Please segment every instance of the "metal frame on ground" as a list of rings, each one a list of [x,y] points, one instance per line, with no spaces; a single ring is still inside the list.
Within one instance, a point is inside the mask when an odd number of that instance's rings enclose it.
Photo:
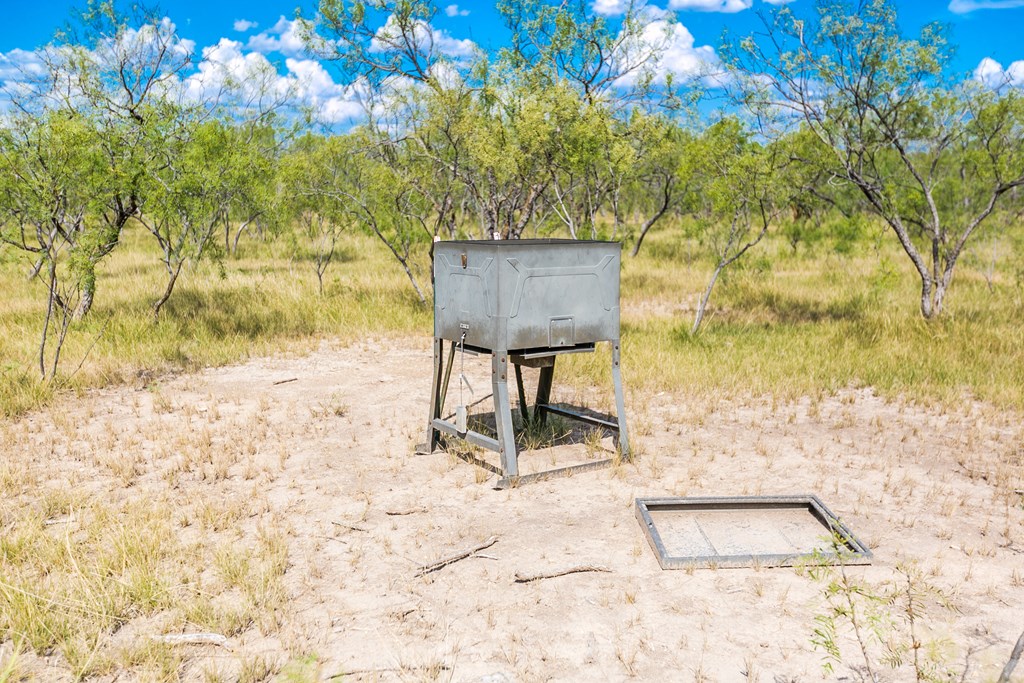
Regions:
[[[872,557],[870,550],[814,495],[781,495],[769,496],[666,498],[636,498],[636,516],[663,569],[684,569],[700,567],[714,567],[791,566],[804,563],[840,563],[851,565],[870,564]],[[703,510],[748,510],[791,509],[806,509],[823,527],[823,534],[834,538],[840,552],[817,552],[799,553],[683,556],[670,556],[650,512],[663,511],[697,512]]]

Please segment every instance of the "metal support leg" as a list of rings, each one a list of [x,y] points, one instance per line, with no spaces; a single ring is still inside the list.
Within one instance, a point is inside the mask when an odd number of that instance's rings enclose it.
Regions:
[[[619,452],[624,459],[630,460],[630,453],[625,413],[623,387],[620,364],[620,341],[614,341],[612,345],[612,370],[618,426],[618,440]]]
[[[526,400],[521,367],[520,365],[514,363],[514,369],[516,380],[519,402],[519,408],[524,428],[528,427],[530,422],[530,415]]]
[[[457,348],[457,344],[453,343],[449,343],[450,349],[447,364],[444,374],[443,381],[441,386],[438,410],[439,417],[443,412],[450,380]]]
[[[534,420],[542,426],[546,424],[546,412],[541,408],[549,402],[554,372],[554,360],[550,366],[540,368],[535,409]]]
[[[509,361],[507,351],[499,350],[492,354],[492,381],[497,439],[500,449],[500,457],[501,465],[505,478],[518,477],[517,453],[514,435],[507,378]]]
[[[422,451],[428,454],[433,452],[438,442],[438,432],[433,423],[433,419],[441,417],[442,408],[441,401],[443,362],[443,339],[434,338],[434,363],[433,367],[430,412],[428,423],[426,440],[422,447]]]

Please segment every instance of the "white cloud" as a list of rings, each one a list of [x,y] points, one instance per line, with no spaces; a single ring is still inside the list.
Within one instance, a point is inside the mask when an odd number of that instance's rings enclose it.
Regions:
[[[270,29],[250,37],[247,45],[248,49],[263,53],[278,52],[286,56],[299,57],[305,54],[305,45],[301,37],[299,21],[286,19],[283,15]]]
[[[707,45],[695,47],[693,37],[686,27],[678,23],[669,25],[666,21],[660,26],[653,24],[645,29],[645,33],[653,28],[667,33],[667,46],[659,61],[659,67],[663,73],[671,73],[676,76],[688,78],[697,76],[707,69],[708,64],[717,63],[718,59],[713,48]]]
[[[252,21],[245,19],[239,19],[234,21],[233,27],[235,31],[240,32],[246,32],[254,28],[258,27],[258,22]]]
[[[322,119],[330,124],[360,119],[364,114],[364,108],[361,101],[364,88],[357,86],[344,86],[336,83],[320,62],[309,59],[300,60],[288,58],[286,64],[289,74],[286,78],[292,82],[297,99],[317,111]]]
[[[141,83],[151,80],[155,91],[173,90],[181,84],[175,72],[189,68],[195,48],[195,42],[178,36],[175,24],[166,16],[158,21],[128,28],[115,37],[101,37],[92,50],[79,46],[49,44],[34,51],[14,49],[0,57],[0,111],[14,97],[21,98],[21,104],[42,109],[54,105],[58,84],[60,89],[59,99],[61,103],[67,99],[87,105],[81,98],[82,92],[72,76],[81,66],[76,62],[83,61],[109,86],[109,96],[123,106],[129,97],[140,94]],[[129,79],[126,86],[120,88],[119,71],[144,74],[141,79]]]
[[[656,82],[664,83],[670,74],[676,81],[708,76],[720,61],[713,47],[707,45],[696,47],[694,37],[683,24],[662,19],[658,19],[647,24],[642,31],[638,44],[631,47],[620,61],[628,64],[632,57],[652,49],[657,55],[652,64],[646,65]],[[634,71],[620,79],[620,85],[632,84],[640,74]]]
[[[591,7],[595,13],[607,16],[617,16],[625,14],[631,7],[640,19],[650,21],[665,18],[669,15],[669,11],[656,6],[647,4],[647,0],[610,0],[592,0]]]
[[[669,5],[670,9],[714,12],[733,13],[739,12],[750,8],[753,4],[753,0],[670,0]]]
[[[1024,87],[1024,59],[1013,62],[1004,70],[1002,64],[988,57],[984,57],[974,71],[974,78],[988,87],[997,90],[1007,86],[1014,87]]]
[[[19,81],[41,75],[45,72],[43,62],[38,52],[22,50],[18,47],[6,53],[0,53],[0,82]]]
[[[958,14],[963,14],[982,9],[1007,9],[1024,6],[1024,0],[950,0],[948,8],[951,12]]]
[[[598,14],[609,16],[617,16],[625,13],[629,7],[629,0],[594,0],[592,4],[593,11]]]
[[[197,71],[183,81],[185,94],[191,99],[245,107],[260,102],[265,105],[272,102],[283,103],[286,108],[309,107],[326,123],[335,124],[360,120],[364,114],[362,102],[366,93],[364,87],[337,84],[321,63],[312,59],[287,58],[285,62],[286,74],[280,74],[262,53],[243,50],[242,42],[221,38],[218,44],[204,48]]]
[[[217,44],[203,48],[202,59],[199,63],[196,72],[184,79],[183,83],[185,95],[191,99],[203,101],[219,100],[226,90],[239,88],[243,97],[254,94],[257,88],[267,89],[268,82],[273,82],[277,74],[273,66],[265,56],[257,52],[242,53],[242,43],[226,38],[221,38]]]
[[[784,5],[794,1],[795,0],[764,0],[766,3],[774,5]]]
[[[650,5],[639,6],[638,16],[642,21],[651,22],[664,19],[668,19],[672,14],[669,10]]]
[[[449,17],[463,16],[467,16],[470,14],[470,10],[460,9],[457,4],[451,4],[445,7],[445,14]]]
[[[196,43],[191,40],[182,38],[176,34],[176,25],[167,17],[163,17],[158,23],[146,24],[137,29],[129,28],[115,40],[111,39],[106,39],[100,42],[95,51],[99,55],[111,55],[144,54],[147,50],[157,51],[168,45],[172,54],[177,57],[184,58],[190,57],[195,51]],[[110,63],[116,63],[116,58]]]
[[[472,56],[476,49],[476,45],[472,40],[454,38],[445,30],[435,28],[422,20],[415,20],[412,31],[412,39],[420,48],[429,51],[433,51],[452,58],[463,58]],[[384,25],[379,28],[371,42],[371,51],[381,52],[393,48],[404,48],[404,42],[400,35],[400,30],[392,13],[388,18]]]
[[[321,63],[315,60],[288,57],[285,62],[286,71],[281,74],[264,54],[247,49],[240,41],[222,37],[216,44],[203,48],[197,65],[190,74],[180,79],[171,74],[158,86],[162,92],[196,102],[237,108],[240,112],[259,106],[283,106],[285,110],[309,107],[325,122],[331,124],[355,123],[365,117],[363,104],[370,92],[365,84],[345,85],[336,83]],[[102,64],[122,54],[145,53],[148,48],[157,49],[160,43],[169,44],[173,53],[183,60],[191,56],[195,49],[195,42],[178,37],[173,23],[166,19],[155,25],[126,31],[119,39],[101,42],[96,51],[85,56]],[[6,108],[13,93],[25,94],[32,80],[49,73],[43,61],[43,51],[14,50],[0,54],[0,113]],[[294,22],[280,21],[273,29],[283,40],[288,31],[295,32]],[[49,48],[53,60],[61,59],[60,48]]]
[[[473,55],[476,49],[476,45],[471,39],[458,39],[451,37],[446,31],[435,29],[434,42],[439,52],[450,57],[468,57]]]
[[[0,52],[0,114],[6,109],[12,98],[24,98],[30,95],[33,82],[45,75],[46,69],[42,59],[38,52],[16,48],[4,54]]]

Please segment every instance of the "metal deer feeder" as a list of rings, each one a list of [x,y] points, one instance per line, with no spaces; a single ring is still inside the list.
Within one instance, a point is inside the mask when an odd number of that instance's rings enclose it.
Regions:
[[[434,246],[434,364],[426,452],[433,452],[442,436],[457,437],[500,454],[501,488],[526,479],[608,465],[610,459],[520,477],[508,386],[509,368],[514,372],[523,422],[544,421],[547,414],[555,414],[606,429],[617,435],[619,453],[628,458],[629,452],[620,364],[619,298],[621,245],[615,241],[525,240],[436,242]],[[617,416],[611,421],[549,404],[556,357],[565,353],[594,352],[597,342],[611,342],[612,370]],[[457,406],[455,423],[442,417],[456,353],[490,354],[496,438],[467,428],[465,406]],[[522,377],[522,366],[540,369],[533,416],[527,409]],[[449,347],[446,365],[444,355],[446,341]]]

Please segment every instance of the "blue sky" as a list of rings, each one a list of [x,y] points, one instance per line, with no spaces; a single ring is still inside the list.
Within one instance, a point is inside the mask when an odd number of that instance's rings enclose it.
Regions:
[[[158,7],[175,25],[179,36],[194,46],[197,62],[203,59],[220,64],[249,65],[266,60],[284,76],[302,82],[306,98],[320,105],[333,103],[337,119],[351,114],[350,93],[334,80],[336,75],[303,56],[289,23],[298,5],[308,17],[313,13],[313,0],[249,0],[240,3],[227,0],[163,0]],[[1024,87],[1024,43],[1019,38],[1024,31],[1024,0],[896,0],[902,31],[915,34],[926,22],[938,21],[952,25],[952,41],[959,46],[952,66],[957,74],[968,76],[977,72],[987,78],[1011,80]],[[675,10],[681,28],[675,30],[672,57],[682,71],[694,60],[704,58],[717,49],[724,29],[738,37],[758,29],[757,11],[767,11],[784,0],[647,0],[650,8]],[[0,82],[11,77],[13,67],[30,59],[29,52],[48,42],[55,30],[66,21],[75,2],[71,0],[45,0],[33,3],[22,0],[3,0],[5,21],[0,24]],[[491,0],[464,0],[457,5],[441,0],[433,25],[456,53],[472,42],[486,49],[499,47],[506,36]],[[593,9],[613,17],[626,0],[590,0]],[[813,0],[791,0],[794,11],[808,11]]]

